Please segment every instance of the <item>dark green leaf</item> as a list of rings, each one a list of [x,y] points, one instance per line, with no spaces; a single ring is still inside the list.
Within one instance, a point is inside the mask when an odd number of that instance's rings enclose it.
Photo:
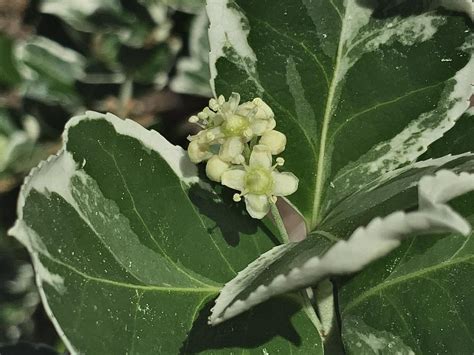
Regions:
[[[4,35],[0,35],[0,84],[7,85],[14,85],[18,84],[21,80],[21,78],[17,68],[14,62],[13,53],[13,41]]]

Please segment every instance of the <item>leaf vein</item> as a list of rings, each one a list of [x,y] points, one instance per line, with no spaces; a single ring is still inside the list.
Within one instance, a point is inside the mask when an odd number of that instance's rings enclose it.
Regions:
[[[119,166],[114,154],[106,150],[100,142],[98,142],[99,145],[104,152],[110,156],[113,161],[119,175],[121,179],[133,206],[133,210],[143,226],[149,235],[151,239],[161,252],[163,256],[170,264],[174,266],[176,270],[186,276],[191,280],[196,282],[200,284],[208,286],[207,284],[195,278],[184,270],[169,257],[165,251],[158,242],[154,236],[138,210],[136,206],[135,200],[130,190],[123,174]]]
[[[382,300],[385,299],[390,305],[394,310],[395,312],[399,317],[402,323],[406,330],[406,334],[411,338],[413,342],[416,346],[418,351],[418,353],[422,353],[422,351],[416,341],[412,333],[412,330],[404,316],[399,310],[397,306],[393,300],[389,297],[387,295],[383,295],[381,291],[380,291],[378,295]]]
[[[298,41],[282,31],[278,30],[271,25],[267,22],[261,19],[254,17],[254,19],[258,22],[259,22],[274,32],[286,38],[296,44],[300,46],[304,51],[307,54],[311,57],[320,69],[324,76],[326,83],[326,85],[329,89],[329,79],[326,70],[319,59],[316,54],[309,50],[304,41]]]
[[[462,324],[466,331],[469,337],[473,342],[474,344],[474,339],[468,327],[465,322],[461,317],[459,312],[456,306],[456,302],[453,299],[451,294],[446,287],[443,286],[437,281],[436,280],[426,276],[422,276],[422,278],[433,283],[434,284],[446,295],[451,302],[454,312],[459,320],[460,323]]]
[[[385,281],[363,292],[357,297],[348,303],[342,311],[341,314],[347,313],[353,308],[358,305],[366,299],[375,295],[380,291],[398,284],[402,282],[407,281],[438,270],[444,268],[452,267],[457,264],[468,263],[472,260],[474,260],[474,255],[470,255],[462,258],[453,259],[428,267],[422,270],[417,271]]]
[[[440,82],[435,84],[413,90],[403,95],[393,99],[382,102],[377,103],[370,107],[360,111],[354,114],[344,121],[334,132],[331,136],[329,140],[334,140],[334,137],[336,137],[342,129],[356,118],[361,116],[372,111],[374,111],[381,107],[383,107],[391,104],[396,103],[413,95],[422,92],[439,86],[445,82]],[[343,176],[347,174],[347,173],[340,175]]]
[[[330,2],[333,8],[334,8],[338,15],[342,23],[343,20],[343,17],[338,7],[334,4],[333,0],[330,0]]]
[[[172,287],[168,286],[146,285],[140,285],[123,282],[92,276],[81,271],[71,265],[57,259],[49,255],[43,255],[47,258],[52,262],[62,266],[77,274],[83,278],[94,282],[108,284],[108,285],[136,290],[152,291],[156,292],[173,293],[192,293],[215,294],[219,292],[220,288],[215,286],[207,285],[209,287]]]

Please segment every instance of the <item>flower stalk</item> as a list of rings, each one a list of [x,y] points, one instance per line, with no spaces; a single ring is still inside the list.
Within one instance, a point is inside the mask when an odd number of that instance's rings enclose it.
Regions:
[[[282,238],[284,243],[289,243],[290,239],[287,231],[280,213],[277,206],[273,202],[270,209],[273,219],[281,237]]]

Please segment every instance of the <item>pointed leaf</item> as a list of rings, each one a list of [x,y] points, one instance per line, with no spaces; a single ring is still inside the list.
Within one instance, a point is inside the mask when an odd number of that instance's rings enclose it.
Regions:
[[[21,86],[24,96],[49,103],[60,104],[70,111],[75,111],[81,102],[75,88],[75,81],[84,77],[85,58],[77,52],[61,45],[44,37],[39,36],[35,36],[24,41],[18,42],[15,49],[15,56],[19,66],[23,79]]]
[[[342,322],[342,334],[345,348],[349,354],[359,354],[363,343],[370,348],[366,353],[392,353],[396,352],[432,354],[447,353],[460,354],[469,353],[474,346],[473,288],[472,282],[468,282],[474,273],[474,232],[466,237],[458,234],[439,237],[420,237],[405,241],[402,246],[387,257],[375,263],[340,286],[339,299],[340,311]],[[465,211],[469,210],[470,222],[474,222],[472,204],[473,193],[462,199],[465,208],[459,205],[458,209]]]
[[[441,169],[448,169],[457,173],[467,172],[474,173],[474,154],[466,153],[455,156],[448,155],[440,158],[423,161],[398,169],[379,178],[361,187],[352,195],[343,200],[335,206],[322,222],[318,230],[338,235],[344,238],[354,231],[357,226],[366,224],[376,216],[385,215],[397,210],[406,210],[416,208],[418,204],[417,186],[421,178],[426,175],[432,175]]]
[[[458,117],[467,109],[470,92],[470,78],[474,76],[474,63],[469,52],[472,45],[468,18],[462,14],[430,7],[437,2],[388,1],[352,0],[313,1],[303,0],[279,2],[238,0],[232,1],[211,0],[206,4],[210,23],[210,64],[215,93],[229,95],[232,91],[239,92],[244,99],[260,96],[274,109],[279,128],[289,137],[284,157],[288,168],[300,178],[300,189],[289,199],[303,215],[310,230],[314,229],[334,205],[370,181],[405,164],[413,162],[435,141],[451,128]]]

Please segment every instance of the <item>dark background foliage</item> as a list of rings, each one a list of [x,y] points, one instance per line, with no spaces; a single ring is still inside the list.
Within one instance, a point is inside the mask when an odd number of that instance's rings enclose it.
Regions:
[[[177,1],[119,0],[107,2],[91,1],[96,7],[91,12],[81,2],[40,0],[0,0],[0,354],[48,354],[66,351],[42,307],[34,283],[34,274],[26,250],[6,234],[16,218],[16,203],[21,183],[29,170],[45,157],[56,152],[61,147],[61,132],[70,117],[87,109],[112,113],[135,120],[146,127],[156,129],[172,142],[184,145],[190,129],[185,119],[205,105],[207,99],[201,95],[209,92],[207,63],[202,63],[200,73],[180,73],[179,62],[183,60],[200,60],[196,57],[196,48],[189,50],[190,31],[197,16],[203,16],[203,1]],[[186,88],[171,84],[180,75],[188,76],[197,85]],[[25,343],[41,343],[50,346],[32,346]],[[202,46],[203,54],[209,50],[205,41]]]

